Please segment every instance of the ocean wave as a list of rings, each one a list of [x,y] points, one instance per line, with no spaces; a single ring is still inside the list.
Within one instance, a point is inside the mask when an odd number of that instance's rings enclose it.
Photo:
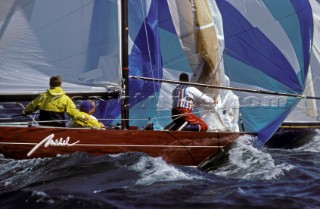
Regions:
[[[187,173],[175,166],[168,164],[161,158],[160,157],[156,158],[146,157],[148,156],[142,156],[137,163],[129,167],[132,169],[140,173],[140,177],[137,181],[136,184],[141,185],[148,185],[152,184],[156,182],[163,182],[181,180],[199,180],[203,179],[201,176],[193,174]]]
[[[292,150],[292,151],[297,152],[320,152],[320,131],[318,128],[316,131],[316,134],[313,134],[310,139],[309,139],[307,143],[306,143],[300,147],[293,149]]]
[[[226,177],[243,179],[258,180],[269,180],[276,179],[280,177],[285,175],[284,171],[288,171],[294,168],[294,166],[287,163],[276,164],[270,153],[263,149],[258,149],[252,146],[253,136],[241,136],[229,151],[228,154],[229,159],[227,163],[216,170],[212,171],[211,172],[217,175]]]
[[[319,165],[319,154],[310,152],[294,152],[290,150],[272,149],[261,150],[254,148],[251,144],[252,138],[246,136],[239,139],[238,143],[233,146],[229,152],[229,161],[217,169],[209,172],[205,172],[194,167],[180,166],[166,163],[162,158],[155,158],[143,153],[124,153],[112,155],[94,156],[83,153],[77,153],[50,158],[23,160],[16,160],[0,157],[0,208],[86,208],[210,208],[214,207],[223,208],[246,206],[256,207],[263,206],[273,208],[280,203],[284,206],[290,208],[302,208],[306,205],[311,206],[319,205]]]

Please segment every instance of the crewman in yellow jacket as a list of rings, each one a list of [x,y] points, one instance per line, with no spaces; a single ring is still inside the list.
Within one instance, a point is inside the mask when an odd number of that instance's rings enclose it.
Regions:
[[[40,113],[38,119],[40,120],[39,123],[40,125],[51,126],[65,127],[65,113],[67,113],[70,118],[74,118],[74,116],[78,114],[79,111],[73,101],[66,95],[64,91],[61,87],[62,82],[62,78],[59,76],[52,76],[49,83],[50,87],[46,92],[42,93],[31,102],[28,105],[22,113],[22,114],[27,115],[32,113],[40,109]]]
[[[91,100],[86,100],[82,102],[79,109],[81,110],[75,115],[69,126],[70,127],[85,127],[98,128],[102,128],[105,126],[101,123],[92,115],[95,111],[95,103]]]

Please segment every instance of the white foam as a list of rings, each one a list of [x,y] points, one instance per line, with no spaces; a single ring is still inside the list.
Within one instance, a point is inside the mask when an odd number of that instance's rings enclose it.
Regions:
[[[54,199],[51,199],[48,194],[42,191],[33,191],[32,194],[32,196],[34,196],[38,198],[36,201],[38,203],[43,202],[51,204],[54,204],[55,203]]]
[[[155,182],[166,181],[185,180],[202,179],[200,176],[188,174],[177,168],[172,165],[167,164],[161,157],[155,158],[144,156],[140,158],[138,162],[130,167],[130,169],[134,170],[140,173],[140,178],[141,179],[137,180],[136,184],[141,185],[149,185],[155,183]]]
[[[276,165],[271,155],[268,153],[253,147],[250,143],[253,141],[253,137],[248,136],[244,136],[239,139],[235,145],[229,152],[229,160],[228,164],[212,172],[217,175],[234,178],[248,179],[252,180],[253,179],[268,180],[275,179],[279,177],[284,175],[284,171],[290,170],[295,167],[287,163],[283,163]]]

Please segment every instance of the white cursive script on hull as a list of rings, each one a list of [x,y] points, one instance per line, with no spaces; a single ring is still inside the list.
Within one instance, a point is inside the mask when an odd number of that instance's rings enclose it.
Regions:
[[[29,152],[27,155],[28,156],[32,155],[32,153],[36,151],[41,145],[44,145],[45,148],[49,146],[73,146],[81,141],[79,141],[79,140],[75,142],[70,144],[69,142],[70,138],[69,136],[65,139],[62,138],[58,139],[54,139],[54,134],[51,134],[45,138],[40,142],[33,147]]]

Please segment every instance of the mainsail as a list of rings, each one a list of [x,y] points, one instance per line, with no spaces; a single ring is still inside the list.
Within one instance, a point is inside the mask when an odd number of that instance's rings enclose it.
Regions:
[[[36,95],[48,88],[49,76],[60,75],[64,78],[63,88],[68,92],[91,93],[101,92],[105,93],[109,91],[117,90],[121,81],[119,48],[118,3],[114,1],[97,1],[93,0],[83,1],[51,1],[47,0],[39,1],[32,0],[28,1],[20,0],[0,1],[0,95],[18,95],[29,94]]]

